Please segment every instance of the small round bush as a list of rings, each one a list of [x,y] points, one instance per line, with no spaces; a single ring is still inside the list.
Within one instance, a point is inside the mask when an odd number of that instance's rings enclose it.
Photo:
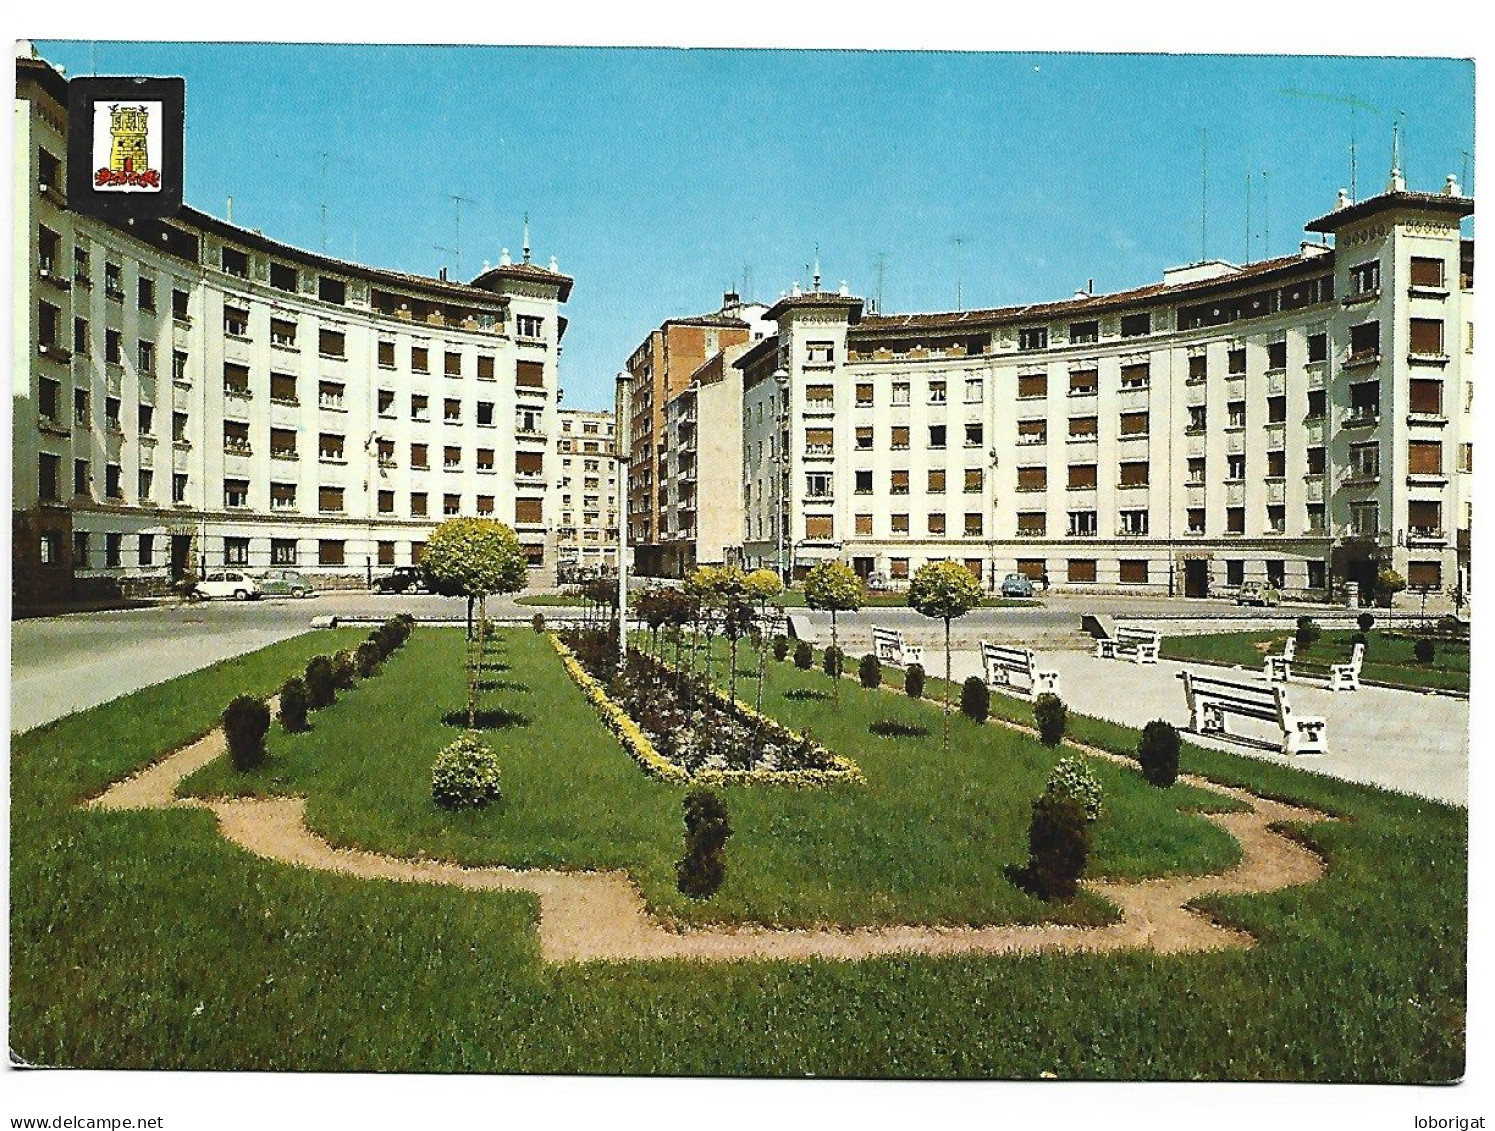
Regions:
[[[1296,640],[1299,647],[1308,648],[1318,641],[1321,635],[1320,627],[1312,617],[1303,616],[1298,618],[1296,626]]]
[[[801,640],[796,643],[794,654],[794,665],[799,669],[809,671],[813,666],[813,649],[808,641]]]
[[[500,799],[500,767],[497,755],[481,741],[477,734],[468,732],[440,751],[433,765],[432,778],[432,797],[437,805],[446,809],[481,808]]]
[[[310,659],[305,672],[305,682],[307,687],[309,707],[313,710],[323,709],[334,702],[336,691],[332,661],[328,656],[317,656]]]
[[[1029,834],[1030,855],[1028,864],[1016,877],[1021,887],[1046,900],[1070,900],[1076,895],[1078,880],[1084,871],[1090,851],[1090,831],[1083,805],[1073,797],[1046,792],[1033,803]]]
[[[789,654],[789,641],[787,637],[782,635],[776,635],[773,640],[773,654],[776,661],[783,662]]]
[[[962,713],[976,722],[981,723],[986,720],[990,712],[990,690],[983,677],[972,675],[963,682],[960,706]]]
[[[1353,634],[1350,639],[1351,645],[1358,644],[1365,646],[1365,654],[1368,655],[1368,639],[1364,630]]]
[[[231,701],[223,714],[222,721],[231,761],[237,770],[246,771],[262,765],[266,757],[265,740],[270,724],[270,712],[267,704],[251,696],[239,695]]]
[[[859,662],[858,674],[862,688],[875,689],[880,686],[882,674],[880,661],[874,653],[864,654]]]
[[[279,693],[280,706],[279,715],[283,728],[292,733],[303,732],[308,729],[308,712],[309,708],[307,686],[304,680],[298,677],[291,677],[282,686]]]
[[[544,614],[538,612],[533,615],[531,623],[532,629],[536,634],[544,634],[546,625]]]
[[[822,660],[824,672],[833,678],[839,678],[844,668],[844,653],[836,644],[827,648],[823,654]]]
[[[1042,741],[1049,746],[1057,746],[1063,738],[1067,724],[1067,707],[1059,697],[1046,691],[1037,697],[1034,704],[1034,718]]]
[[[1374,616],[1369,612],[1363,612],[1358,615],[1357,622],[1358,627],[1362,633],[1368,633],[1372,628],[1374,624]]]
[[[1076,756],[1066,756],[1058,761],[1050,773],[1045,786],[1045,793],[1060,795],[1073,798],[1082,804],[1087,821],[1095,821],[1101,816],[1103,799],[1101,786],[1095,778],[1083,758]]]
[[[367,640],[360,644],[354,653],[354,661],[358,677],[367,678],[375,674],[383,657],[377,644]]]
[[[1435,647],[1433,639],[1421,638],[1414,643],[1413,654],[1417,661],[1425,664],[1433,661],[1435,654]]]
[[[352,653],[346,650],[341,650],[335,654],[331,661],[333,674],[334,686],[339,690],[348,690],[354,686],[356,679],[356,664]]]
[[[1167,788],[1176,781],[1179,765],[1180,740],[1177,729],[1166,720],[1153,720],[1144,727],[1138,745],[1138,758],[1144,778],[1150,783],[1161,788]]]
[[[709,898],[719,889],[725,877],[724,846],[731,833],[726,806],[721,798],[711,790],[699,788],[690,791],[684,799],[685,823],[685,852],[677,867],[677,887],[682,894],[699,899]]]
[[[910,699],[922,699],[924,694],[925,680],[925,672],[923,666],[919,664],[912,664],[906,669],[904,679],[904,692]]]

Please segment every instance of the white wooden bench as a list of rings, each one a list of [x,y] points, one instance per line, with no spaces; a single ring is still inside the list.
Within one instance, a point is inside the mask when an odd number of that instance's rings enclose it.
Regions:
[[[1274,723],[1281,734],[1281,750],[1287,754],[1327,754],[1326,721],[1321,717],[1300,716],[1294,713],[1288,700],[1286,687],[1248,684],[1201,676],[1185,670],[1177,674],[1183,683],[1190,714],[1190,730],[1203,735],[1236,735],[1227,727],[1227,719],[1235,715]]]
[[[1268,683],[1287,682],[1291,679],[1291,666],[1295,658],[1296,644],[1296,636],[1291,636],[1286,640],[1281,655],[1267,655],[1264,659],[1264,674]]]
[[[1366,646],[1358,642],[1353,646],[1351,660],[1346,663],[1334,663],[1330,665],[1330,689],[1336,692],[1343,690],[1358,690],[1360,683],[1360,674]]]
[[[999,690],[1021,690],[1034,697],[1042,693],[1060,694],[1058,670],[1038,669],[1036,654],[1030,650],[1018,647],[993,644],[983,640],[980,644],[986,682],[989,687]],[[1027,686],[1020,689],[1011,682],[1014,675],[1022,676]]]
[[[1096,654],[1098,658],[1114,659],[1131,658],[1138,663],[1158,663],[1161,634],[1154,630],[1133,626],[1118,626],[1115,635],[1097,640]]]
[[[906,668],[916,664],[922,666],[924,661],[922,647],[909,645],[904,642],[901,632],[873,626],[872,630],[874,651],[879,661]]]

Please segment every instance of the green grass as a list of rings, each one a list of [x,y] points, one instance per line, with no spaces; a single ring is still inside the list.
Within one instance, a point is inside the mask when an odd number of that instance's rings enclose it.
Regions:
[[[1469,645],[1437,642],[1433,661],[1425,665],[1414,658],[1415,635],[1373,630],[1367,634],[1367,648],[1361,678],[1417,689],[1469,690]],[[1165,637],[1160,654],[1167,659],[1214,662],[1260,669],[1266,652],[1279,653],[1292,630],[1269,632],[1243,632]],[[1315,668],[1326,672],[1328,663],[1349,661],[1353,648],[1352,630],[1325,631],[1312,647],[1298,649],[1293,673],[1311,674]]]
[[[1025,861],[1028,807],[1058,755],[1028,737],[958,719],[949,754],[942,753],[939,710],[846,686],[840,703],[790,698],[790,691],[825,689],[825,678],[776,666],[764,709],[860,764],[868,784],[804,790],[746,787],[726,790],[734,832],[728,881],[710,902],[695,902],[676,892],[674,870],[682,845],[681,790],[648,779],[625,754],[571,682],[545,638],[523,630],[499,634],[503,671],[488,674],[505,684],[485,694],[483,704],[524,713],[534,723],[490,733],[504,763],[504,801],[494,808],[453,818],[429,802],[430,763],[436,751],[458,733],[438,720],[463,702],[460,631],[427,629],[418,633],[380,675],[313,717],[315,728],[302,736],[272,733],[269,764],[253,776],[236,773],[225,760],[209,765],[184,786],[192,794],[291,792],[308,796],[308,821],[333,843],[395,854],[532,867],[621,868],[633,873],[655,911],[683,921],[749,921],[779,925],[1108,921],[1111,909],[1094,897],[1050,907],[1000,879],[1004,865]],[[1161,794],[1127,771],[1095,766],[1112,805],[1097,829],[1093,875],[1123,878],[1221,870],[1239,857],[1232,838],[1185,808],[1214,806],[1215,796],[1186,788]],[[926,727],[921,739],[876,738],[868,726],[886,717]]]
[[[581,608],[586,604],[583,597],[565,593],[534,593],[520,596],[514,599],[516,604],[521,606]]]
[[[545,968],[538,963],[532,897],[361,880],[285,867],[246,854],[223,841],[206,811],[87,813],[75,804],[209,726],[231,693],[268,691],[334,640],[326,632],[299,638],[15,737],[12,757],[11,1048],[28,1062],[103,1068],[1009,1077],[1221,1079],[1418,1082],[1455,1080],[1463,1074],[1467,813],[1231,754],[1185,747],[1185,768],[1336,812],[1344,820],[1301,832],[1330,862],[1324,880],[1271,895],[1209,898],[1210,911],[1260,937],[1256,949],[1215,954],[929,958],[888,958],[858,963],[649,963]]]
[[[523,606],[558,607],[581,607],[586,603],[583,597],[565,593],[539,593],[521,596],[515,599],[516,604]],[[906,595],[902,593],[867,593],[864,599],[864,608],[907,607]],[[981,607],[1040,607],[1044,602],[1035,598],[1017,598],[989,597],[982,600]],[[796,608],[806,607],[804,595],[800,590],[784,590],[773,602],[785,607]]]

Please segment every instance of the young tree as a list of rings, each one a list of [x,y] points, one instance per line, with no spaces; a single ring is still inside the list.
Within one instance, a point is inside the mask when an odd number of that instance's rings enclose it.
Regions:
[[[746,598],[758,606],[759,614],[758,667],[756,709],[761,712],[768,643],[767,620],[767,608],[770,601],[781,593],[783,588],[781,580],[776,572],[766,569],[759,569],[747,574],[743,581]]]
[[[748,600],[745,573],[735,564],[713,568],[709,581],[710,591],[722,615],[722,628],[730,647],[729,696],[735,700],[735,690],[739,641],[752,625],[752,611]]]
[[[493,520],[478,518],[455,518],[439,524],[428,537],[422,565],[428,587],[434,592],[462,596],[477,602],[479,609],[478,645],[475,659],[468,650],[468,715],[469,729],[475,725],[478,680],[483,660],[486,619],[486,599],[489,595],[510,593],[523,589],[527,582],[527,564],[523,550],[514,531],[508,526]]]
[[[950,626],[953,619],[964,615],[979,604],[983,596],[980,584],[968,570],[954,561],[927,563],[915,572],[908,591],[908,605],[923,615],[944,620],[945,631],[945,686],[942,693],[944,720],[944,746],[948,752],[949,732],[951,661]]]
[[[819,611],[829,611],[832,619],[832,647],[839,649],[837,614],[842,611],[857,611],[863,606],[865,594],[861,581],[851,569],[839,561],[827,560],[819,563],[810,569],[806,575],[803,585],[807,607]],[[840,679],[834,681],[835,698],[839,701]]]

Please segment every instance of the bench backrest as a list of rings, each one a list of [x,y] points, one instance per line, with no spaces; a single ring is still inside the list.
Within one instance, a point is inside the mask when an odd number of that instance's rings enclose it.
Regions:
[[[879,646],[887,646],[901,649],[904,645],[900,631],[873,627],[872,632],[874,643]]]
[[[1006,646],[993,644],[986,641],[980,641],[983,661],[989,668],[994,665],[1009,670],[1032,672],[1034,656],[1030,650],[1014,646]]]
[[[1361,669],[1365,652],[1365,647],[1364,643],[1356,642],[1353,647],[1351,659],[1349,662],[1351,668],[1357,676]]]
[[[1291,711],[1284,689],[1279,685],[1267,686],[1240,683],[1200,676],[1185,671],[1178,674],[1184,681],[1191,708],[1196,697],[1207,702],[1212,701],[1230,704],[1258,717],[1275,719],[1286,729]]]
[[[1115,638],[1118,642],[1131,643],[1153,643],[1159,640],[1160,635],[1157,631],[1145,628],[1133,626],[1118,626]]]
[[[1291,661],[1295,659],[1296,643],[1296,636],[1290,636],[1286,641],[1283,648],[1282,657],[1285,661]]]

